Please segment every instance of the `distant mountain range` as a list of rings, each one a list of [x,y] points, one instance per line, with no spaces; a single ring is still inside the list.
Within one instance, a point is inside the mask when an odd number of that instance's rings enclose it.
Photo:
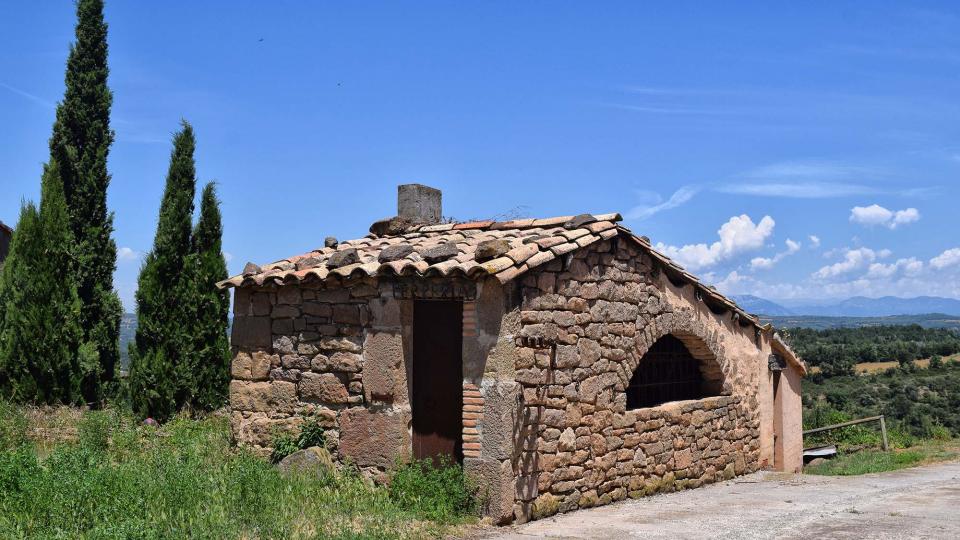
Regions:
[[[793,301],[786,305],[750,295],[739,295],[731,297],[745,310],[753,314],[772,316],[863,317],[886,317],[904,315],[942,314],[960,317],[960,300],[940,297],[923,296],[912,298],[902,298],[890,296],[878,298],[869,298],[860,296],[833,302]]]

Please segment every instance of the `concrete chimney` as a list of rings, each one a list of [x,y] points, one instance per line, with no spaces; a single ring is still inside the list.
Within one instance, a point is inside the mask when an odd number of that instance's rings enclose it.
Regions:
[[[407,184],[398,186],[398,216],[412,223],[429,225],[440,223],[442,214],[441,191],[421,184]]]

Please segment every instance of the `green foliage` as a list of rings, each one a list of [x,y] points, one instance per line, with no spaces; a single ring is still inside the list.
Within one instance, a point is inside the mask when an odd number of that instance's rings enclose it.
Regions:
[[[104,396],[104,386],[114,379],[119,353],[118,337],[122,304],[113,289],[113,274],[116,262],[116,246],[111,236],[113,231],[113,215],[107,210],[107,189],[111,178],[107,170],[108,155],[114,136],[109,124],[112,94],[107,85],[107,26],[103,20],[103,0],[78,0],[77,5],[76,41],[71,46],[65,77],[65,94],[57,109],[50,145],[51,161],[59,164],[69,215],[72,238],[70,249],[73,255],[72,274],[62,276],[68,281],[72,281],[82,307],[74,317],[82,332],[80,342],[88,344],[83,353],[84,364],[97,363],[96,369],[88,365],[83,374],[82,387],[83,399],[88,402],[100,402]]]
[[[325,446],[325,440],[324,429],[316,417],[310,417],[303,423],[298,441],[298,446],[302,449],[318,446]]]
[[[216,283],[228,278],[226,263],[222,253],[222,227],[219,206],[214,183],[208,183],[204,188],[201,196],[200,215],[191,239],[192,245],[189,262],[193,267],[193,304],[195,311],[192,324],[194,343],[192,374],[194,378],[191,390],[193,405],[204,410],[213,410],[223,405],[226,400],[230,376],[230,352],[227,334],[229,305],[228,291],[217,288]]]
[[[82,333],[79,320],[81,305],[71,275],[75,267],[67,208],[57,161],[53,161],[45,167],[41,188],[41,204],[38,211],[30,203],[23,206],[8,258],[0,275],[0,300],[4,314],[0,331],[0,378],[3,393],[14,400],[41,403],[81,403],[85,400],[81,392],[83,379],[98,373],[100,367],[89,347],[81,347]]]
[[[402,507],[426,519],[441,522],[448,522],[460,516],[476,514],[478,510],[477,493],[477,486],[468,478],[460,465],[443,461],[436,467],[431,460],[421,460],[398,466],[391,477],[389,487],[390,497]]]
[[[16,449],[27,443],[28,421],[20,409],[4,399],[0,398],[0,451]]]
[[[397,503],[386,488],[373,486],[354,472],[324,476],[299,475],[283,476],[267,462],[247,452],[231,448],[227,419],[214,417],[199,421],[178,417],[159,428],[133,424],[122,419],[115,424],[104,416],[90,421],[88,433],[99,433],[94,439],[102,442],[105,428],[109,430],[106,446],[84,443],[62,443],[54,447],[48,457],[41,458],[31,446],[0,451],[0,529],[4,538],[95,538],[99,539],[158,538],[412,538],[439,537],[449,532],[448,525],[423,520],[420,514]]]
[[[217,289],[215,283],[228,277],[221,249],[222,228],[218,202],[213,184],[206,185],[202,195],[200,217],[194,230],[191,226],[196,183],[194,158],[195,138],[191,125],[183,121],[183,129],[174,136],[173,147],[153,248],[147,255],[139,277],[137,295],[137,329],[135,339],[130,348],[129,397],[136,414],[166,420],[185,407],[209,411],[224,405],[229,381],[229,345],[227,335],[229,300],[226,292]]]
[[[286,457],[296,452],[301,449],[297,437],[288,433],[276,433],[272,440],[272,446],[271,461],[277,463]]]
[[[870,375],[831,377],[820,381],[808,380],[803,383],[803,401],[806,425],[813,427],[834,423],[826,414],[832,410],[841,412],[843,417],[849,419],[884,414],[889,428],[901,431],[913,437],[925,438],[942,429],[948,430],[953,436],[960,435],[960,364],[948,363],[937,369],[915,369],[907,371],[898,368]]]
[[[827,475],[856,475],[896,470],[916,465],[923,461],[926,456],[923,452],[914,450],[890,452],[871,450],[843,455],[821,464],[805,467],[804,472],[808,474]]]
[[[271,443],[273,448],[271,456],[271,460],[276,463],[291,454],[299,450],[317,446],[325,447],[325,440],[324,429],[315,417],[311,417],[304,421],[298,435],[283,431],[279,431],[275,433]]]
[[[837,328],[818,330],[806,328],[789,328],[790,342],[795,351],[811,366],[820,367],[821,373],[811,378],[818,380],[836,376],[852,375],[855,363],[868,362],[896,361],[910,369],[914,360],[939,355],[948,355],[960,352],[960,334],[956,329],[936,328],[924,328],[916,324],[899,326],[873,326],[854,328]]]

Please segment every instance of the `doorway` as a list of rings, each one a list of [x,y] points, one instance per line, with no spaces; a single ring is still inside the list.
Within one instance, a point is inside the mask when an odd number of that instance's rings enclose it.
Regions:
[[[461,301],[417,300],[414,304],[412,390],[413,455],[415,459],[432,459],[436,465],[445,457],[450,463],[463,463],[462,439],[463,378],[462,369],[462,328],[463,306]]]

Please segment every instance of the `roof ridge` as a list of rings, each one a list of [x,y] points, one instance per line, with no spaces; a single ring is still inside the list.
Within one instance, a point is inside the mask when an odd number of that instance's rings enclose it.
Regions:
[[[526,218],[503,221],[483,220],[426,225],[410,228],[407,232],[443,232],[451,230],[490,230],[513,229],[523,229],[543,227],[563,225],[577,218],[591,218],[596,221],[603,221],[618,222],[623,220],[621,213],[613,212],[614,213],[592,214],[587,213],[576,215],[571,215],[542,218]]]

